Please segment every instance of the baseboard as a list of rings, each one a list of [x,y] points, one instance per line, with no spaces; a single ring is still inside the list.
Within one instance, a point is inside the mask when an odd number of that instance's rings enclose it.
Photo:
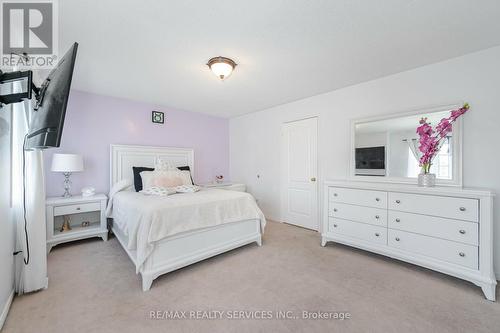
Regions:
[[[266,215],[266,220],[276,222],[282,223],[283,221],[282,222],[280,218],[268,215]]]
[[[0,317],[0,332],[2,329],[8,314],[11,304],[13,300],[14,294],[14,290],[12,290],[4,306],[3,307]]]

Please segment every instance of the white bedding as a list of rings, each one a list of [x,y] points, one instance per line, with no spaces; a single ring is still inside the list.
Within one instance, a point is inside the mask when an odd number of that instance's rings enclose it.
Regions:
[[[114,194],[110,199],[110,206],[107,210],[109,216],[115,220],[113,221],[128,238],[128,249],[137,251],[136,269],[138,273],[142,266],[154,249],[154,243],[165,238],[184,232],[210,227],[222,224],[253,219],[260,220],[262,233],[266,223],[264,215],[258,207],[253,197],[249,193],[214,189],[204,189],[195,193],[180,193],[168,196],[149,196],[132,191],[121,191]]]

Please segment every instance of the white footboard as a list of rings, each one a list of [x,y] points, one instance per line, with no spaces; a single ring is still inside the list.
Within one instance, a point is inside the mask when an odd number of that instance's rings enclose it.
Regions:
[[[256,241],[259,246],[261,245],[261,229],[259,220],[247,220],[245,221],[237,222],[220,225],[213,227],[189,232],[167,238],[156,243],[153,252],[144,264],[140,272],[142,276],[143,291],[146,291],[150,289],[152,281],[161,275],[211,257]],[[126,238],[117,227],[112,229],[122,246],[135,264],[135,251],[129,251],[126,246],[127,242]]]

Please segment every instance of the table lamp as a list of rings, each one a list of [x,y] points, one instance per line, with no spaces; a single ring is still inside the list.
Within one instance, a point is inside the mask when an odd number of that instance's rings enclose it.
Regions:
[[[56,172],[62,172],[65,178],[64,183],[64,187],[65,191],[63,197],[67,198],[72,196],[70,192],[71,184],[70,177],[71,173],[76,172],[80,172],[84,170],[83,159],[81,155],[75,154],[57,154],[57,153],[53,155],[52,162],[51,171]]]

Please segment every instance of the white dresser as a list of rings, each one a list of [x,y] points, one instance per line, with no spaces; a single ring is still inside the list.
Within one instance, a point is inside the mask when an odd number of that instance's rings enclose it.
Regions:
[[[493,231],[492,192],[485,190],[473,190],[448,187],[422,188],[411,185],[387,184],[361,182],[331,181],[324,184],[324,216],[322,238],[323,247],[329,240],[381,254],[428,268],[472,282],[481,287],[487,299],[494,302],[496,282],[493,267]]]

